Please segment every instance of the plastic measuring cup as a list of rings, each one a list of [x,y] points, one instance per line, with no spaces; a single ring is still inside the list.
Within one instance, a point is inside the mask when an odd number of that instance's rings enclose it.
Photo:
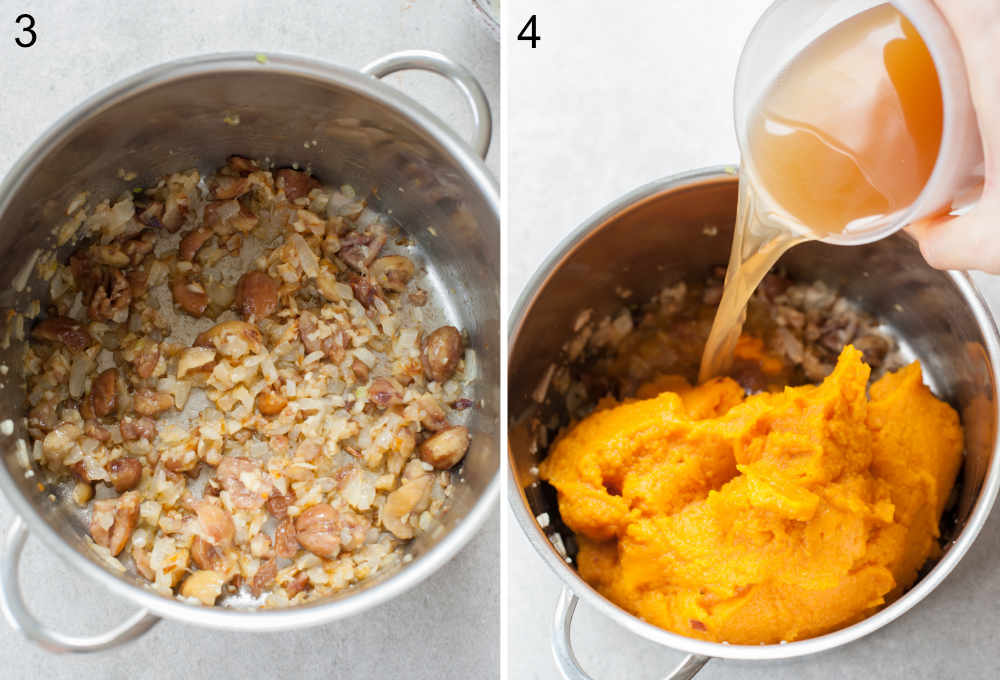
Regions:
[[[942,137],[935,165],[921,192],[911,204],[859,228],[823,238],[825,242],[845,245],[867,243],[886,236],[914,221],[968,207],[977,200],[981,192],[984,172],[983,151],[976,115],[972,105],[964,62],[957,40],[943,16],[931,0],[894,0],[890,3],[911,22],[925,43],[932,58],[939,78],[943,103]],[[776,0],[759,19],[746,42],[739,62],[734,89],[734,108],[736,132],[741,156],[741,172],[754,175],[753,159],[749,153],[748,132],[750,119],[760,99],[781,71],[805,47],[839,23],[868,9],[887,4],[884,0]],[[799,231],[804,228],[790,220],[784,221],[760,182],[755,182],[761,209],[768,211],[769,217]]]

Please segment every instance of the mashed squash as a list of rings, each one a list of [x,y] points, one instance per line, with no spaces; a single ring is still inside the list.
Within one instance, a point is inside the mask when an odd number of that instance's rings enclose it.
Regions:
[[[913,583],[922,564],[938,553],[938,523],[961,463],[963,435],[956,412],[924,387],[919,363],[912,364],[868,386],[870,370],[856,349],[845,347],[833,372],[822,384],[745,397],[738,384],[724,377],[694,388],[673,377],[653,386],[667,391],[600,410],[578,423],[555,443],[539,474],[557,488],[562,519],[577,533],[579,574],[608,598],[648,622],[690,637],[736,644],[778,643],[816,636],[856,622],[896,598]]]

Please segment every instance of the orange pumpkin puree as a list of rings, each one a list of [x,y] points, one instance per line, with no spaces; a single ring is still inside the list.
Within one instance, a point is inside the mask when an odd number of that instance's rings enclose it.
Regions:
[[[562,519],[577,533],[579,574],[613,602],[650,623],[690,637],[736,644],[774,643],[812,637],[855,623],[899,596],[913,582],[926,559],[939,555],[938,524],[962,459],[963,433],[956,412],[924,386],[918,362],[874,382],[866,396],[870,370],[855,348],[845,347],[832,374],[817,386],[801,386],[747,397],[734,381],[723,377],[693,388],[678,377],[656,381],[662,392],[651,398],[627,401],[595,412],[564,433],[540,468],[540,475],[556,487]]]

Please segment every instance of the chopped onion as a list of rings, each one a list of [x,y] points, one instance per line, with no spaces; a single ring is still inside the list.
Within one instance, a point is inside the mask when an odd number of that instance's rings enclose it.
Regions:
[[[468,383],[473,381],[476,379],[478,371],[477,359],[474,350],[468,349],[465,354],[464,382]]]
[[[354,356],[371,368],[375,365],[376,359],[375,355],[371,351],[364,347],[359,347],[354,349]]]
[[[405,354],[416,346],[417,340],[419,336],[419,330],[415,328],[404,328],[400,330],[396,346],[396,352],[399,354]]]
[[[313,363],[317,361],[325,356],[324,352],[320,350],[317,350],[306,355],[303,359],[303,365],[308,365]]]
[[[207,285],[207,291],[210,301],[214,304],[224,309],[229,307],[232,303],[235,297],[235,286],[230,286],[220,282]]]
[[[354,219],[363,212],[365,207],[364,203],[358,202],[352,202],[341,207],[336,211],[337,215],[347,217]]]
[[[340,300],[353,300],[353,291],[349,285],[341,282],[337,282],[334,284],[334,288],[337,292]]]
[[[134,205],[131,197],[127,197],[115,203],[111,208],[108,215],[108,220],[103,230],[103,240],[106,242],[111,240],[125,231],[125,227],[134,215]]]
[[[319,268],[319,262],[317,257],[300,234],[291,234],[288,238],[293,244],[296,250],[299,260],[300,265],[307,276],[314,277],[318,274]]]
[[[69,392],[71,397],[78,398],[82,396],[84,389],[86,377],[93,367],[93,363],[87,355],[81,355],[76,358],[73,363],[70,371],[69,384]]]

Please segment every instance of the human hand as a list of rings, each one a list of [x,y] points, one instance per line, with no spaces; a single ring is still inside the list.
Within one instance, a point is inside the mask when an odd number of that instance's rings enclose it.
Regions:
[[[984,150],[985,172],[983,193],[978,203],[962,216],[943,216],[914,222],[907,229],[917,240],[925,258],[933,267],[941,269],[976,269],[1000,275],[1000,179],[997,164],[1000,159],[1000,69],[997,65],[996,45],[1000,43],[1000,3],[996,0],[934,0],[952,28],[964,57],[972,102],[976,112]]]

